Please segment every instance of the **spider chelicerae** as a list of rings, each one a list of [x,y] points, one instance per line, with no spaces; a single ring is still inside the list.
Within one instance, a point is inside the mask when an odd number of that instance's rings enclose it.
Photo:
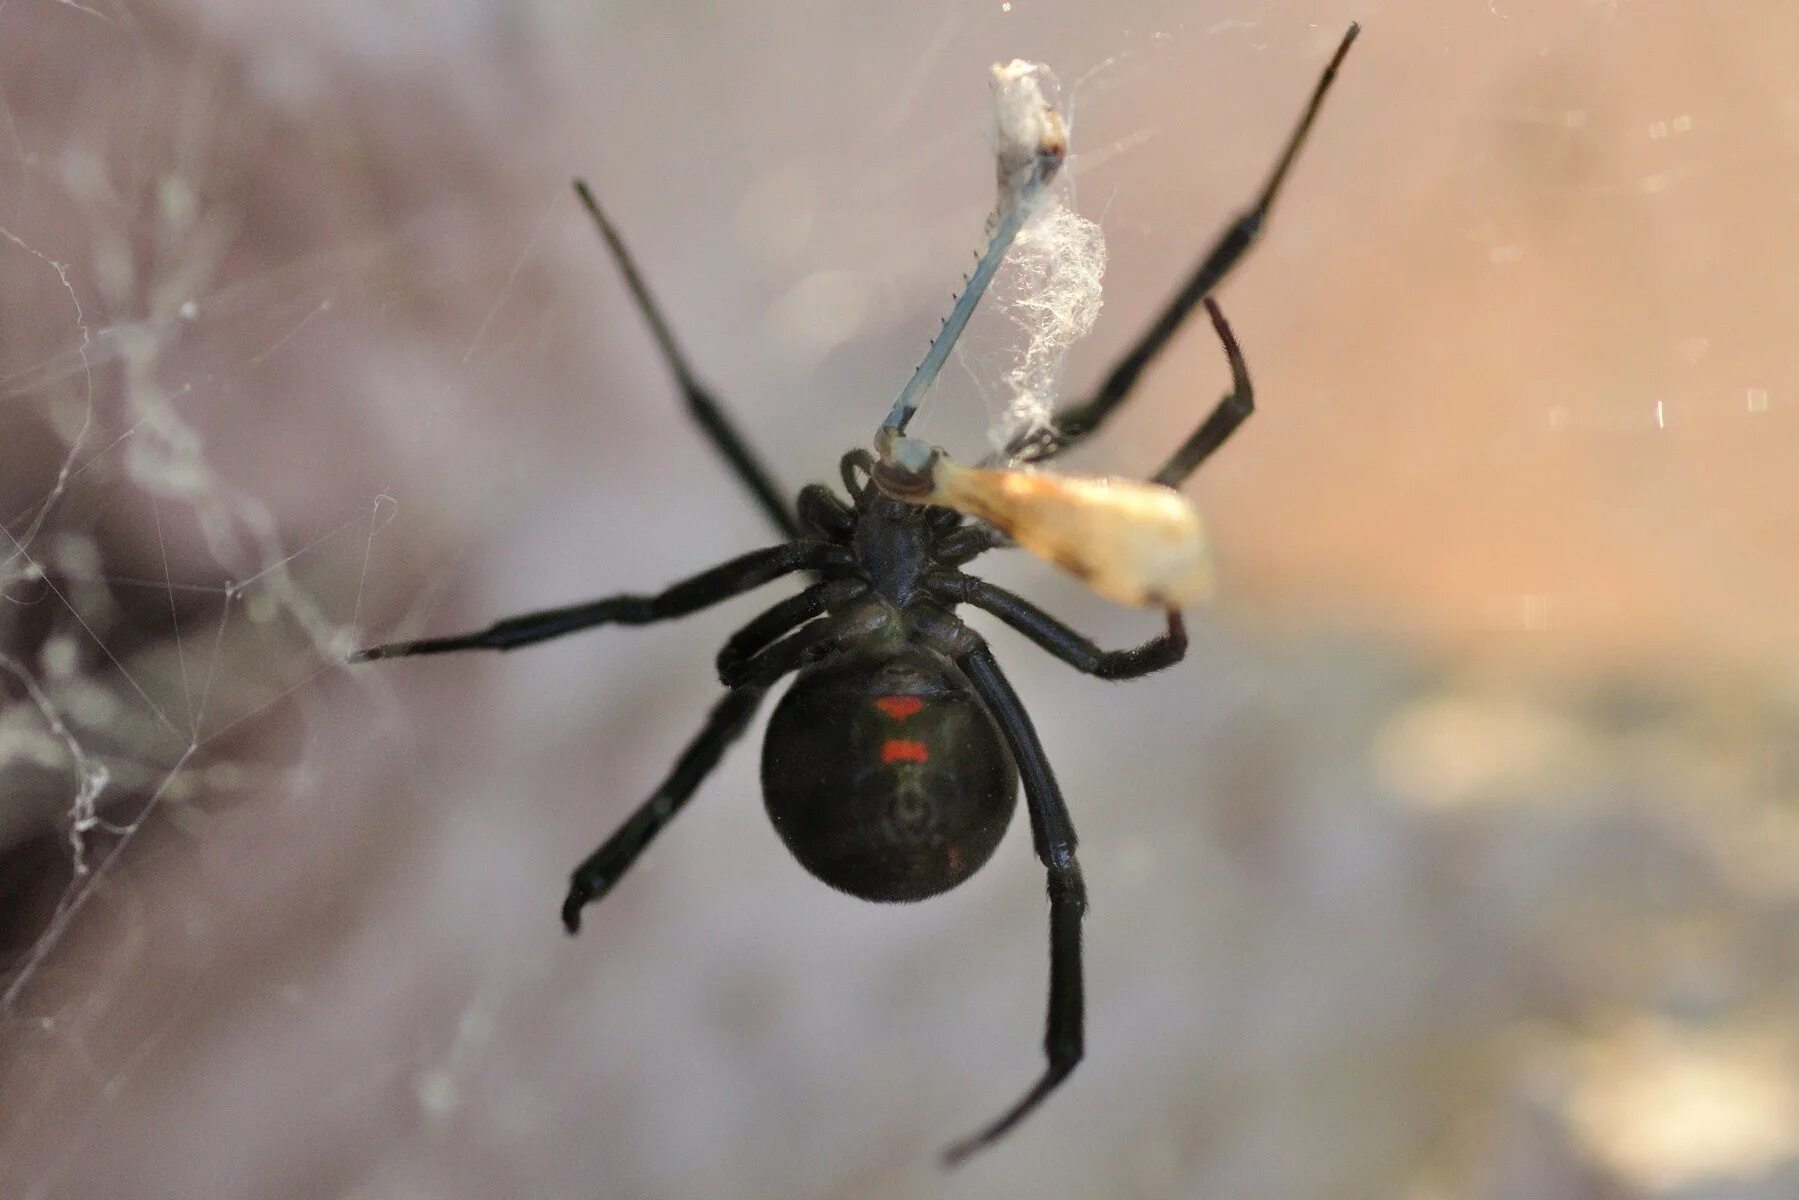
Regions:
[[[769,690],[790,673],[798,676],[769,719],[761,771],[766,808],[785,845],[813,875],[839,890],[870,901],[915,901],[954,888],[990,858],[1009,823],[1021,778],[1035,850],[1048,876],[1050,952],[1045,1072],[1014,1106],[945,1153],[952,1164],[1004,1136],[1068,1076],[1083,1055],[1084,1019],[1081,924],[1087,901],[1070,814],[1033,723],[983,638],[954,614],[960,604],[986,611],[1081,672],[1111,680],[1135,679],[1180,662],[1188,643],[1179,607],[1166,605],[1166,630],[1136,648],[1107,651],[1022,597],[961,570],[981,554],[1013,544],[1005,531],[933,502],[919,477],[930,465],[891,452],[905,421],[890,417],[869,449],[853,449],[839,463],[847,501],[822,483],[804,487],[791,505],[732,420],[692,371],[616,231],[583,182],[575,190],[613,255],[698,425],[783,538],[650,595],[626,594],[510,617],[477,632],[380,645],[352,655],[358,661],[482,649],[511,650],[605,624],[640,625],[685,616],[791,574],[811,581],[731,635],[716,659],[725,692],[656,792],[573,873],[561,915],[568,932],[578,932],[583,909],[609,892],[747,728]],[[1014,438],[1004,454],[1010,464],[1044,463],[1080,444],[1111,417],[1195,309],[1204,305],[1230,366],[1233,388],[1151,478],[1158,486],[1178,488],[1253,412],[1252,383],[1234,335],[1211,294],[1254,244],[1358,29],[1352,25],[1338,46],[1260,194],[1216,239],[1184,284],[1088,399],[1057,410],[1048,426]]]

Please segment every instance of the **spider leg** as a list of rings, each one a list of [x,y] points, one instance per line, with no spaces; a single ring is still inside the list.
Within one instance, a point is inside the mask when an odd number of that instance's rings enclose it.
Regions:
[[[832,540],[847,541],[853,534],[856,519],[854,510],[823,484],[811,484],[802,488],[797,499],[798,518],[802,527],[814,536],[823,536]]]
[[[679,813],[703,779],[714,769],[729,746],[741,736],[766,693],[766,688],[747,687],[729,691],[714,707],[702,729],[682,753],[671,772],[655,792],[631,817],[575,870],[561,912],[563,924],[571,935],[579,932],[582,908],[604,896],[663,828]]]
[[[620,237],[584,181],[576,180],[574,186],[579,198],[606,243],[684,395],[690,414],[781,534],[791,538],[801,535],[796,519],[771,474],[709,390],[699,383]]]
[[[836,650],[842,636],[835,622],[828,618],[812,621],[753,656],[731,663],[720,663],[721,680],[728,688],[752,686],[768,687],[786,674],[812,664]]]
[[[1178,610],[1167,611],[1167,631],[1132,649],[1107,651],[1051,615],[1012,592],[975,577],[958,573],[936,573],[926,583],[932,593],[951,602],[970,604],[996,616],[1049,653],[1086,674],[1109,680],[1135,679],[1169,667],[1184,658],[1188,643],[1183,618]]]
[[[848,550],[818,542],[791,542],[746,554],[678,583],[655,595],[621,594],[567,607],[537,611],[503,619],[478,632],[380,645],[351,654],[350,662],[477,649],[509,650],[603,624],[641,625],[686,615],[735,596],[797,570],[842,568],[854,561]]]
[[[562,908],[562,921],[570,934],[579,933],[582,909],[607,894],[662,829],[680,812],[704,778],[715,768],[729,746],[741,736],[769,688],[786,674],[822,657],[835,647],[834,634],[828,621],[815,621],[761,653],[713,709],[700,732],[684,750],[666,779],[643,805],[572,873],[569,889]]]
[[[1024,435],[1007,448],[1008,456],[1034,462],[1051,458],[1079,444],[1099,427],[1130,394],[1142,373],[1161,353],[1192,312],[1220,284],[1260,237],[1276,198],[1310,130],[1341,64],[1360,29],[1352,23],[1317,83],[1308,104],[1255,202],[1235,219],[1217,239],[1190,277],[1137,342],[1117,361],[1092,398],[1055,413],[1050,431]]]
[[[1022,778],[1036,852],[1047,870],[1050,907],[1050,978],[1045,1042],[1048,1069],[1023,1097],[994,1122],[945,1151],[946,1164],[953,1166],[999,1139],[1041,1103],[1071,1073],[1084,1053],[1084,1006],[1081,949],[1081,921],[1087,905],[1085,888],[1076,854],[1076,835],[1057,783],[1030,718],[986,645],[979,644],[958,659],[958,664],[1002,730]]]
[[[1225,352],[1232,373],[1232,390],[1223,397],[1195,431],[1152,477],[1152,481],[1177,488],[1254,413],[1254,390],[1242,352],[1222,311],[1213,298],[1207,297],[1204,303]]]
[[[988,524],[982,522],[967,524],[944,535],[933,548],[932,556],[937,562],[950,567],[958,567],[989,551],[1015,545],[1009,535]]]
[[[768,609],[730,637],[717,656],[716,665],[722,682],[731,687],[733,679],[740,677],[749,663],[787,633],[829,610],[847,602],[867,591],[869,585],[861,579],[840,579],[816,584]]]

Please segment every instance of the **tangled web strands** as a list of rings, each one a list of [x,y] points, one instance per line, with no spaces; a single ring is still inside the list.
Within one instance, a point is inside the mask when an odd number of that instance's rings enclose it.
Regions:
[[[886,426],[902,432],[1004,261],[1008,266],[995,301],[1020,334],[1000,378],[1008,396],[988,433],[995,447],[1004,447],[1020,435],[1048,426],[1067,348],[1090,329],[1097,316],[1106,251],[1098,226],[1074,213],[1067,203],[1066,186],[1054,186],[1067,152],[1067,132],[1055,103],[1057,85],[1053,74],[1043,65],[1016,60],[992,67],[993,108],[990,130],[995,147],[998,198],[987,227],[988,245],[923,362],[897,400]]]
[[[1028,441],[1030,435],[1049,428],[1069,348],[1092,329],[1101,307],[1106,248],[1100,227],[1067,207],[1061,195],[1052,195],[1017,237],[1006,271],[994,289],[997,306],[1018,331],[1002,381],[1006,392],[1005,403],[989,430],[989,440],[996,451]]]
[[[993,68],[993,135],[998,166],[999,199],[989,234],[1011,207],[1022,208],[1026,217],[993,290],[996,305],[1016,331],[1002,378],[1006,399],[988,432],[996,451],[1048,426],[1069,347],[1091,329],[1101,306],[1101,282],[1107,256],[1100,226],[1072,210],[1065,172],[1053,185],[1030,186],[1030,164],[1045,141],[1067,142],[1060,117],[1059,84],[1047,66],[1016,60]]]

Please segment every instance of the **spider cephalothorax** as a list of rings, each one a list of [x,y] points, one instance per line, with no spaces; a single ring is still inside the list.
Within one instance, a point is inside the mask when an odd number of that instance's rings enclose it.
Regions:
[[[1107,679],[1133,679],[1176,663],[1188,647],[1179,609],[1207,586],[1195,516],[1173,491],[1251,414],[1253,393],[1243,357],[1211,293],[1253,244],[1357,28],[1350,27],[1258,199],[1227,228],[1170,303],[1087,400],[1057,411],[1050,425],[1007,447],[1009,464],[1043,463],[1079,443],[1108,419],[1193,310],[1203,304],[1226,351],[1234,387],[1147,483],[1089,481],[958,466],[939,451],[903,436],[907,421],[949,347],[941,336],[868,450],[850,451],[839,467],[848,500],[822,484],[807,486],[791,506],[740,433],[688,366],[617,235],[584,184],[576,186],[670,363],[693,416],[784,539],[649,595],[621,595],[505,619],[480,632],[382,645],[353,655],[355,661],[477,649],[512,649],[604,624],[643,624],[686,615],[789,575],[805,574],[808,586],[756,617],[729,639],[716,660],[725,692],[657,792],[575,870],[561,912],[568,931],[578,932],[583,909],[609,892],[749,724],[769,690],[789,674],[797,677],[769,721],[761,770],[766,807],[785,844],[811,873],[837,889],[868,900],[910,902],[953,888],[986,862],[1007,829],[1021,780],[1035,851],[1046,869],[1050,904],[1050,976],[1045,1073],[1006,1114],[948,1151],[952,1162],[994,1141],[1025,1116],[1071,1072],[1084,1051],[1080,921],[1087,902],[1070,815],[1032,722],[982,637],[955,615],[959,605],[984,610],[1081,672]],[[1024,599],[961,570],[981,554],[1016,544],[1060,564],[1114,600],[1165,609],[1166,630],[1135,649],[1108,652]],[[952,341],[1020,223],[1010,214],[944,330]],[[1026,187],[1053,172],[1066,148],[1053,120],[1037,160],[1009,164]]]

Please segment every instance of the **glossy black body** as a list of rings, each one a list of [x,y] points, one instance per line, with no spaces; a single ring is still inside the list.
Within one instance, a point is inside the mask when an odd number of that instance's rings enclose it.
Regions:
[[[952,888],[972,875],[995,851],[1016,808],[1017,772],[997,729],[958,668],[933,651],[907,646],[891,656],[847,657],[806,669],[773,712],[764,741],[761,774],[766,810],[789,850],[813,875],[838,890],[871,901],[917,901]]]
[[[870,901],[916,901],[945,891],[965,880],[994,853],[1016,807],[1018,780],[1012,757],[990,716],[951,657],[968,647],[948,609],[928,591],[944,540],[963,525],[956,512],[895,502],[857,478],[868,463],[852,454],[842,470],[853,507],[820,485],[805,489],[796,508],[804,533],[847,549],[854,566],[833,596],[827,621],[840,631],[838,652],[802,669],[771,718],[763,745],[762,780],[766,810],[784,843],[806,869],[833,888]],[[734,666],[728,645],[720,670]]]

